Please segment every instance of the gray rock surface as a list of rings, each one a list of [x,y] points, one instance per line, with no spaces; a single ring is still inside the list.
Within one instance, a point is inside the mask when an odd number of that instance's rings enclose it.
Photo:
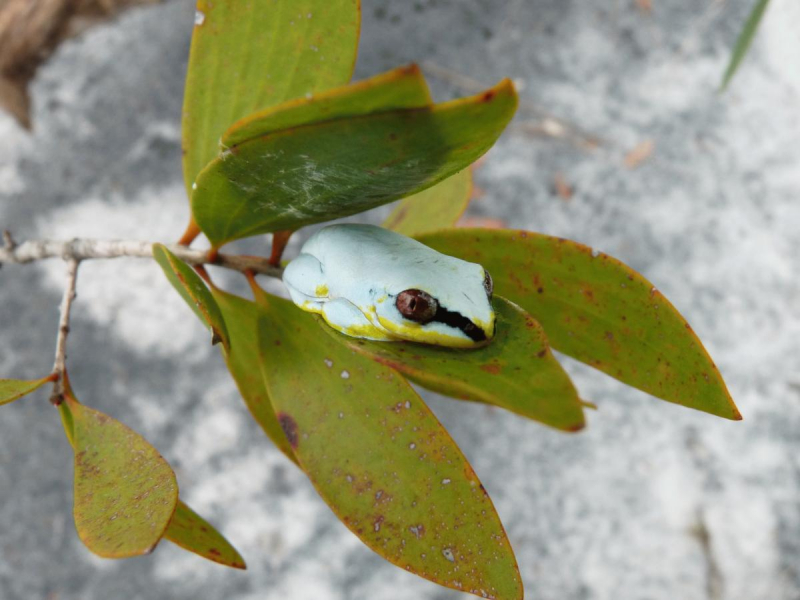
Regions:
[[[486,0],[365,1],[357,78],[411,61],[427,62],[433,89],[440,99],[470,92],[440,68],[489,84],[505,75],[517,79],[524,99],[598,136],[603,144],[593,151],[530,132],[537,116],[524,110],[476,173],[482,194],[469,213],[584,242],[621,259],[647,276],[680,309],[706,343],[746,420],[735,424],[654,400],[575,362],[565,360],[583,396],[600,405],[583,434],[565,436],[497,410],[424,394],[472,462],[496,503],[518,557],[529,598],[560,600],[794,600],[800,598],[800,155],[800,7],[794,0],[774,0],[750,56],[727,94],[715,93],[731,47],[752,1],[676,0],[643,12],[631,1]],[[164,543],[153,556],[119,562],[96,559],[80,544],[71,521],[71,456],[57,415],[42,392],[0,410],[0,596],[3,600],[186,599],[396,600],[465,598],[393,567],[366,549],[333,516],[300,472],[279,455],[248,416],[217,353],[153,263],[123,260],[83,265],[70,344],[70,375],[82,400],[142,432],[174,464],[185,500],[211,519],[243,552],[250,570],[237,573],[211,564]],[[87,236],[174,240],[186,222],[187,208],[180,175],[180,106],[193,9],[190,0],[173,0],[157,7],[137,9],[64,45],[40,72],[33,86],[35,132],[31,136],[0,115],[0,224],[22,238]],[[0,270],[0,375],[33,378],[50,370],[64,266],[55,261],[31,267]],[[654,153],[634,168],[625,167],[625,155],[650,140]],[[553,191],[557,173],[575,189],[567,201]],[[248,247],[263,252],[267,245],[258,240]]]

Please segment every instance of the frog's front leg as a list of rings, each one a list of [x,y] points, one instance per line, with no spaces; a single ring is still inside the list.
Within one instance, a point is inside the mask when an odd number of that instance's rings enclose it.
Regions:
[[[358,307],[346,299],[340,297],[320,303],[322,316],[331,327],[351,337],[382,341],[390,341],[394,339],[381,329],[372,324]]]
[[[283,280],[294,303],[302,308],[315,312],[321,312],[321,302],[328,299],[328,290],[323,266],[317,258],[309,254],[301,253],[298,257],[291,261],[283,273]]]
[[[302,253],[285,268],[283,280],[294,303],[304,310],[320,314],[331,327],[350,336],[368,339],[385,341],[393,339],[382,330],[372,324],[358,307],[344,297],[331,298],[323,265],[316,257],[306,253]]]

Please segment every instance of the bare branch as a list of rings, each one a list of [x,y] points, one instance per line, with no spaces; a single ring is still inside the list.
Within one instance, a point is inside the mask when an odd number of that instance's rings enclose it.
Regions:
[[[75,294],[78,268],[80,261],[76,259],[68,259],[67,264],[67,281],[60,308],[59,328],[57,338],[53,374],[56,378],[54,382],[53,389],[50,400],[53,405],[58,406],[64,401],[64,381],[66,369],[66,345],[69,332],[70,313]]]
[[[22,264],[50,258],[79,261],[94,259],[109,259],[123,257],[152,258],[153,243],[133,240],[115,240],[75,239],[68,241],[46,240],[35,240],[14,244],[9,236],[6,240],[6,245],[0,248],[0,263]],[[270,264],[267,258],[252,256],[219,254],[211,259],[206,251],[193,249],[179,245],[167,245],[168,249],[180,259],[192,265],[209,264],[245,273],[249,272],[278,278],[282,276],[283,269]]]

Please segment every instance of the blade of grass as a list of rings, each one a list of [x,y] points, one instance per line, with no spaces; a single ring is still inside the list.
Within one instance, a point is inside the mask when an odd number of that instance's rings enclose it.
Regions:
[[[751,45],[759,25],[770,0],[758,0],[747,20],[743,29],[738,38],[720,86],[720,92],[724,92],[735,74]]]

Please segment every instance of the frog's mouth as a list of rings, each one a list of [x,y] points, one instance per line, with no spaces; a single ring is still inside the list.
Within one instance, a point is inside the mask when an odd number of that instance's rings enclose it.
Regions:
[[[435,314],[431,322],[438,322],[460,330],[473,341],[478,342],[482,342],[487,340],[486,332],[481,328],[476,325],[470,320],[459,313],[451,311],[439,305]]]

